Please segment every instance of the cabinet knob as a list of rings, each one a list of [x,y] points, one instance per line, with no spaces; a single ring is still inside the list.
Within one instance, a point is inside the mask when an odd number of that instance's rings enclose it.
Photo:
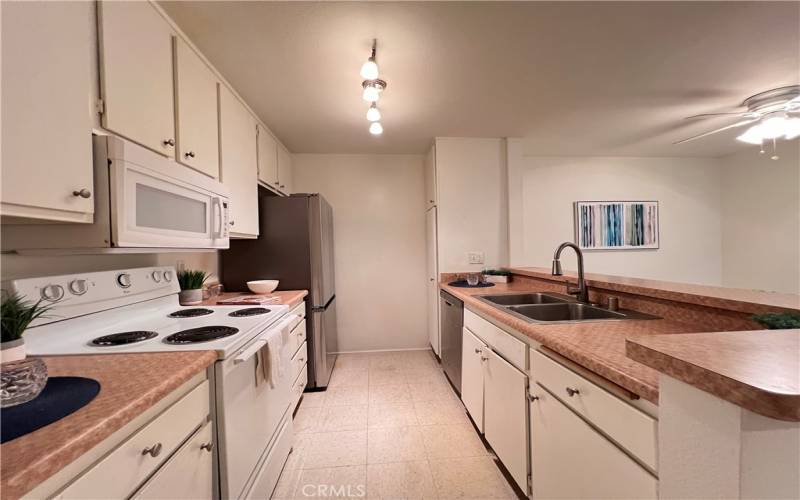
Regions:
[[[489,358],[485,356],[481,356],[481,360],[483,361],[487,361]]]
[[[299,363],[302,364],[305,362],[305,359],[301,357],[302,358],[298,358]]]
[[[474,351],[477,355],[478,354],[482,353],[482,349],[478,348],[475,348]]]
[[[171,138],[170,138],[163,141],[162,141],[164,146],[173,147],[175,146],[175,140]]]
[[[572,397],[577,394],[580,394],[579,390],[576,388],[566,387],[566,391],[569,396]]]
[[[142,450],[142,455],[149,455],[154,458],[161,454],[162,448],[162,443],[160,442],[153,446],[147,447]]]
[[[187,158],[193,158],[195,157],[195,153],[193,151],[189,151],[183,155]]]
[[[434,203],[434,200],[429,200],[429,203]]]
[[[91,197],[91,191],[85,188],[78,190],[76,190],[72,192],[73,196],[82,198],[87,199]]]
[[[235,225],[235,221],[230,221],[229,224],[230,226],[234,226]]]
[[[205,443],[200,446],[201,449],[206,451],[211,452],[213,448],[213,443],[211,442],[207,443]]]
[[[538,400],[539,400],[539,397],[531,394],[528,394],[528,400],[531,402]]]
[[[275,186],[279,186],[279,182],[277,181],[275,182],[274,183]]]
[[[285,188],[285,185],[281,184],[280,187],[281,189]]]

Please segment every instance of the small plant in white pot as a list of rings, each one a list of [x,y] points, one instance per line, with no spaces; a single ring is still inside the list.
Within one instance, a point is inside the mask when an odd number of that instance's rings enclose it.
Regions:
[[[46,313],[50,308],[48,304],[43,304],[41,300],[35,303],[24,300],[19,294],[4,295],[0,309],[0,321],[1,325],[0,340],[0,406],[5,407],[17,405],[34,399],[45,386],[47,379],[47,366],[40,358],[27,358],[23,334],[32,322]]]
[[[181,290],[179,297],[179,301],[181,305],[196,305],[201,303],[203,299],[203,285],[209,275],[205,271],[199,270],[181,270],[176,273]]]

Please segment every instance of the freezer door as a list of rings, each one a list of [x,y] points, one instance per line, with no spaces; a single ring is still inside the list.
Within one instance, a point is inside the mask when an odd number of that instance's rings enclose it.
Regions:
[[[327,307],[312,309],[312,340],[310,348],[313,356],[313,366],[309,366],[309,377],[308,388],[323,388],[327,387],[336,358],[338,347],[336,317],[336,301],[334,296]]]
[[[310,223],[311,270],[312,280],[311,300],[313,307],[324,307],[335,294],[334,255],[333,212],[332,208],[320,194],[309,196]]]

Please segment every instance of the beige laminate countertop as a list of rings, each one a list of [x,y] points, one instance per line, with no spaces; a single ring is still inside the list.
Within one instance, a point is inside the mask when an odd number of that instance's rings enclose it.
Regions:
[[[686,335],[653,336],[627,340],[627,352],[630,357],[672,377],[692,385],[723,399],[759,414],[777,419],[796,422],[800,421],[800,330],[768,330],[758,331],[701,333]]]
[[[279,305],[288,305],[289,307],[293,307],[302,302],[303,300],[308,294],[308,290],[293,290],[291,291],[275,291],[269,294],[265,294],[266,297],[279,297],[280,300]],[[232,298],[239,296],[251,296],[256,294],[245,292],[227,292],[207,300],[203,301],[201,305],[206,306],[211,306],[218,305],[216,301],[220,300]]]
[[[688,324],[666,319],[610,321],[563,324],[552,324],[530,323],[479,300],[474,296],[497,293],[549,291],[531,284],[511,282],[507,284],[498,284],[490,288],[460,288],[441,283],[440,287],[463,301],[466,307],[513,329],[608,380],[653,403],[658,404],[658,382],[659,372],[626,356],[626,339],[648,338],[660,334],[688,333],[701,331]]]
[[[44,357],[50,376],[75,376],[95,379],[102,385],[99,394],[86,406],[58,421],[31,433],[0,445],[0,488],[3,498],[17,498],[23,495],[77,459],[194,376],[203,371],[218,358],[215,351],[185,351],[171,353],[117,354]]]

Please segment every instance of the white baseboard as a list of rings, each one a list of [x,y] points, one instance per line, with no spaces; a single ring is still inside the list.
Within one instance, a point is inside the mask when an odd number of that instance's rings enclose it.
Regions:
[[[387,349],[371,350],[363,350],[341,351],[335,352],[332,354],[352,354],[375,353],[389,352],[412,351],[427,351],[432,350],[430,346],[426,347],[418,348]]]

